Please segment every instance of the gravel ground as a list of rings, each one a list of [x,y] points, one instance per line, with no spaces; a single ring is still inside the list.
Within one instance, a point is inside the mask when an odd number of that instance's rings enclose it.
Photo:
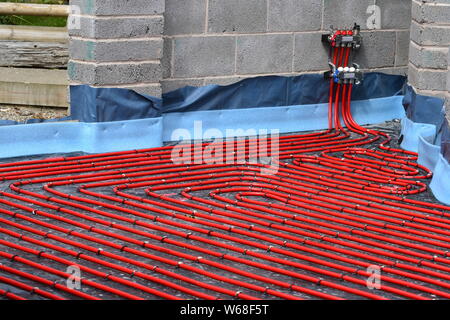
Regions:
[[[19,122],[23,122],[32,119],[51,119],[65,117],[68,113],[68,109],[64,108],[37,107],[33,106],[6,105],[0,104],[0,120],[11,120]]]

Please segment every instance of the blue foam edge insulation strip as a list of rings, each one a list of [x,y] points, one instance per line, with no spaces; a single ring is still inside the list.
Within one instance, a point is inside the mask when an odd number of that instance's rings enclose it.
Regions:
[[[79,152],[94,153],[100,153],[145,148],[157,147],[162,145],[162,117],[155,118],[121,121],[97,123],[65,122],[48,122],[36,124],[30,124],[7,126],[0,126],[0,144],[2,147],[0,151],[0,157],[5,158],[43,154]]]
[[[407,117],[402,119],[402,128],[401,132],[402,140],[401,147],[406,150],[412,151],[418,153],[418,163],[430,169],[433,173],[433,177],[430,184],[430,188],[434,196],[441,202],[450,205],[450,165],[448,161],[450,158],[449,146],[450,134],[448,123],[445,118],[444,100],[440,98],[424,96],[416,94],[412,88],[408,87],[405,94],[403,103],[406,109]]]
[[[209,137],[216,132],[221,133],[223,138],[251,135],[248,130],[269,130],[279,130],[279,133],[285,133],[328,129],[328,104],[312,104],[310,105],[256,108],[223,110],[201,111],[163,114],[163,141],[170,141],[179,140],[178,134],[182,135],[183,139],[200,139]],[[386,98],[372,99],[352,102],[352,112],[356,121],[360,124],[375,124],[405,117],[405,113],[402,103],[403,96],[395,96]]]
[[[450,205],[450,165],[441,152],[441,147],[433,143],[436,137],[437,131],[436,126],[432,124],[416,123],[406,117],[402,119],[402,131],[403,139],[401,146],[403,149],[416,152],[419,154],[418,163],[430,169],[433,173],[433,177],[430,186],[434,196],[441,202]]]

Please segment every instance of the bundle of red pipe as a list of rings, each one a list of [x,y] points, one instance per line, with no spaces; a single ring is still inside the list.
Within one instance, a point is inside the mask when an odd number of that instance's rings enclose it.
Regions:
[[[228,298],[251,299],[279,298],[286,299],[371,299],[404,298],[417,299],[450,298],[450,207],[411,199],[406,196],[426,191],[426,183],[420,180],[430,178],[431,172],[415,162],[417,155],[411,152],[389,148],[389,134],[359,126],[351,116],[352,84],[336,84],[330,80],[329,129],[323,132],[281,137],[279,147],[279,171],[271,177],[260,173],[268,165],[242,161],[234,164],[212,163],[202,152],[212,144],[194,144],[189,160],[203,159],[199,164],[174,164],[171,159],[171,147],[8,163],[0,165],[0,180],[10,183],[10,191],[0,191],[0,296],[12,299],[21,299],[30,294],[47,299],[96,299],[105,298],[146,299],[153,298],[176,299],[221,299]],[[247,160],[254,149],[255,140],[215,142],[215,144],[233,144],[234,160]],[[336,66],[348,66],[351,48],[333,48],[333,61]],[[375,266],[381,271],[378,290],[370,290],[366,284],[372,274],[366,269]],[[81,275],[74,279],[67,269],[70,265],[79,268]],[[80,281],[81,289],[73,289],[64,282],[68,279]],[[366,149],[362,146],[376,144],[376,148]]]

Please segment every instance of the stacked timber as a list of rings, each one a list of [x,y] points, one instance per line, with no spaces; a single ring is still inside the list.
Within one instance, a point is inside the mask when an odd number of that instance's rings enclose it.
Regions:
[[[48,42],[35,42],[13,41],[0,41],[0,67],[27,67],[51,69],[63,69],[67,68],[68,58],[68,46],[66,43]]]
[[[67,30],[63,28],[36,27],[16,26],[0,26],[0,67],[28,67],[52,69],[60,69],[67,68],[68,58],[68,39]]]

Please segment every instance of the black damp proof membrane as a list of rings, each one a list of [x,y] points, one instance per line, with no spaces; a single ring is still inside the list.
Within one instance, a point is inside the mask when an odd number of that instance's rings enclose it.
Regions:
[[[54,214],[116,233],[159,246],[166,249],[175,250],[195,256],[202,256],[210,260],[278,281],[295,285],[346,299],[366,299],[363,297],[316,283],[238,263],[217,257],[208,256],[187,248],[183,248],[116,229],[108,228],[71,215],[53,210],[46,210]],[[164,252],[153,250],[95,233],[41,216],[35,215],[26,211],[0,204],[0,208],[9,210],[66,228],[165,258],[194,266],[200,269],[225,277],[264,287],[305,299],[319,299],[312,295],[295,291],[209,266],[171,255],[168,251]],[[293,266],[285,265],[234,252],[231,250],[172,235],[123,222],[122,224],[163,237],[167,237],[191,245],[197,245],[203,248],[276,267],[363,291],[372,293],[388,299],[404,299],[406,297],[338,279],[311,271],[303,270]],[[185,299],[197,299],[197,298],[164,285],[141,279],[126,273],[101,266],[99,264],[76,258],[66,254],[23,241],[2,233],[0,239],[52,254],[104,273],[109,274]],[[273,295],[259,292],[210,278],[173,266],[102,245],[102,249],[153,266],[235,292],[241,292],[261,299],[279,299]],[[235,299],[231,296],[199,287],[147,269],[80,249],[12,227],[0,222],[0,227],[79,252],[177,284],[222,299]],[[344,274],[366,282],[368,277],[338,270],[333,267],[289,257],[265,250],[243,245],[230,240],[209,237],[222,243],[246,249],[325,270]],[[154,295],[82,271],[82,277],[112,287],[146,299],[161,299]],[[67,284],[65,279],[23,264],[0,257],[0,261],[3,265],[54,281],[63,285]],[[66,266],[43,257],[39,257],[0,244],[0,250],[66,272]],[[72,240],[95,247],[97,244],[46,228],[17,218],[13,218],[0,213],[0,217]],[[20,281],[34,287],[38,287],[67,299],[79,299],[73,295],[0,270],[0,275]],[[399,121],[390,121],[383,124],[369,127],[389,133],[393,138],[391,147],[397,147],[400,129]],[[82,284],[80,291],[104,299],[122,299],[119,296]],[[320,259],[325,263],[336,263],[349,267],[356,266],[332,258],[307,252],[286,248],[286,250],[303,254],[313,258]],[[0,282],[0,288],[29,299],[44,299],[39,294],[33,294]],[[1,160],[6,163],[63,156],[68,157],[81,154],[60,155],[54,154]],[[430,299],[438,299],[442,297],[390,283],[381,284],[411,292]],[[302,244],[307,248],[317,249],[329,254],[336,254],[341,257],[377,264],[372,261],[359,258],[310,245]],[[446,292],[450,291],[434,285],[396,275],[386,274],[394,278]],[[420,194],[408,196],[408,198],[438,204],[431,191],[428,190]],[[56,186],[56,190],[73,195],[79,195],[76,185]],[[180,194],[181,189],[164,190],[164,194],[180,200],[189,201]],[[42,189],[44,183],[24,186],[25,189],[41,193],[46,193]],[[126,189],[126,192],[145,198],[144,188]],[[101,187],[94,190],[106,195],[116,196],[111,187]],[[211,199],[209,188],[208,190],[192,192],[194,196]],[[245,240],[266,243],[243,235],[229,233],[217,230],[222,233],[238,237]],[[0,185],[0,191],[11,192],[9,185],[12,181],[2,181]],[[97,206],[94,208],[130,217],[124,213]],[[329,245],[337,249],[350,249],[341,245],[317,241]],[[311,223],[306,223],[312,227],[315,221],[325,222],[321,219],[311,218]],[[139,218],[144,221],[162,226],[168,226],[161,223]],[[169,226],[173,230],[186,233],[185,229]],[[91,212],[75,209],[86,214],[99,217]],[[125,204],[121,204],[122,208],[137,209]],[[169,220],[180,222],[181,220],[165,216]],[[100,217],[111,222],[118,222],[110,218]],[[44,210],[36,205],[29,205],[35,209]],[[396,261],[386,256],[378,256],[391,261]],[[234,200],[234,193],[225,195]],[[193,230],[192,234],[207,237]],[[298,236],[304,239],[318,241],[312,238]],[[367,253],[363,250],[351,249],[356,252]],[[195,225],[193,222],[181,221],[186,224]],[[394,247],[403,248],[399,245],[388,243]],[[156,212],[148,212],[153,215],[162,216]],[[402,261],[406,264],[416,266],[416,264]],[[91,199],[96,198],[85,195],[81,195]],[[267,202],[276,202],[267,198]],[[449,276],[445,271],[438,271]],[[345,225],[336,223],[337,227]],[[364,148],[375,148],[369,145]],[[411,243],[416,243],[410,240],[404,240]],[[358,269],[366,270],[357,266]]]

